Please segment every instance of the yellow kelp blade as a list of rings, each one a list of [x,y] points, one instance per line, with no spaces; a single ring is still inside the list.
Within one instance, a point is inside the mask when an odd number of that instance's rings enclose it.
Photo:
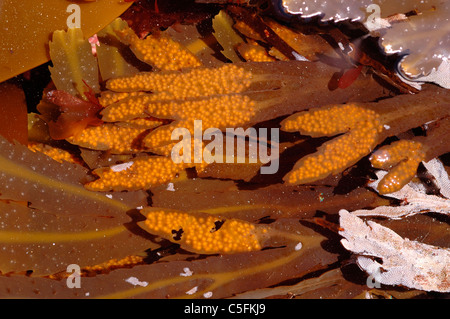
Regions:
[[[244,42],[242,38],[235,32],[232,26],[234,22],[232,19],[225,11],[221,10],[212,20],[212,25],[214,30],[213,34],[219,43],[224,48],[221,52],[224,56],[233,62],[240,62],[241,60],[235,51],[235,47],[240,44]]]
[[[121,43],[114,31],[128,27],[127,22],[119,18],[117,18],[106,27],[100,31],[97,35],[100,42],[100,45],[96,47],[97,56],[99,69],[102,80],[105,81],[111,78],[122,76],[126,76],[134,74],[140,70],[131,62],[134,56],[130,50],[126,51],[127,46]]]
[[[78,28],[71,28],[66,31],[58,30],[53,33],[52,39],[49,43],[50,55],[54,67],[49,67],[53,82],[58,90],[67,92],[74,96],[78,96],[85,98],[85,92],[88,91],[88,86],[96,92],[99,92],[98,66],[97,61],[92,52],[91,46],[88,40],[83,36],[83,32]]]
[[[73,20],[69,17],[75,13],[73,7],[67,8],[73,3],[68,1],[54,0],[21,1],[7,0],[2,0],[0,6],[0,20],[3,26],[0,32],[0,36],[2,40],[2,49],[0,53],[0,82],[12,77],[46,62],[50,59],[47,45],[51,34],[56,30],[67,29],[67,20]],[[84,35],[88,37],[102,29],[127,9],[133,3],[117,0],[100,0],[93,2],[75,2],[79,7],[81,27]]]

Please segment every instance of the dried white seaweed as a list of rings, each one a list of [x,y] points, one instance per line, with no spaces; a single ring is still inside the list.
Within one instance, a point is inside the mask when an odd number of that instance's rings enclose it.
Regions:
[[[360,218],[345,210],[340,210],[340,226],[344,229],[338,233],[345,238],[340,241],[346,249],[358,255],[357,262],[359,266],[374,278],[376,282],[387,285],[400,285],[415,289],[427,291],[450,292],[450,249],[429,245],[403,238],[393,231],[372,221],[365,222]],[[375,258],[382,259],[379,263]]]
[[[438,247],[403,238],[393,231],[372,221],[363,221],[359,216],[381,216],[395,219],[420,213],[433,212],[449,215],[450,211],[450,179],[442,163],[437,158],[423,163],[425,167],[434,178],[434,182],[438,186],[442,196],[431,195],[427,194],[423,185],[412,181],[399,191],[385,195],[400,200],[403,204],[396,206],[380,206],[370,210],[358,210],[351,212],[340,210],[340,235],[345,238],[340,241],[346,249],[358,255],[357,260],[358,265],[370,275],[378,283],[389,285],[401,285],[411,288],[428,291],[450,292],[450,249]],[[369,185],[375,189],[378,183],[387,172],[377,171],[378,180]],[[382,262],[378,261],[374,258],[380,258]]]
[[[385,196],[396,199],[401,200],[403,204],[395,206],[379,206],[373,209],[364,209],[353,211],[352,214],[358,216],[381,216],[393,219],[398,219],[416,214],[432,212],[450,215],[450,179],[442,163],[437,158],[430,161],[423,163],[428,172],[434,177],[434,181],[439,188],[440,192],[443,197],[427,194],[423,185],[412,181],[406,185],[401,190],[385,195]],[[379,171],[376,173],[378,179],[369,185],[376,191],[378,183],[386,173],[385,171]]]
[[[428,171],[435,179],[436,184],[439,188],[441,194],[445,197],[449,199],[450,199],[450,179],[442,163],[439,159],[435,158],[427,162],[423,162],[423,164]]]
[[[363,209],[351,212],[356,216],[381,216],[388,217],[392,219],[399,219],[404,217],[422,213],[433,212],[450,215],[450,199],[439,197],[440,196],[426,194],[420,184],[416,184],[411,182],[404,186],[401,190],[385,195],[385,196],[397,199],[402,201],[402,204],[397,206],[379,206],[373,209]],[[372,187],[376,189],[377,182],[384,176],[385,172],[381,171],[377,173],[378,176],[378,180],[370,185]]]

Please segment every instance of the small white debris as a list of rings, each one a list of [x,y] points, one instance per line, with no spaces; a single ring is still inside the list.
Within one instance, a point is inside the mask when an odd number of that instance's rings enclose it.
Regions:
[[[187,277],[191,276],[193,274],[193,270],[192,272],[188,267],[187,267],[183,268],[183,270],[184,272],[179,274],[181,275],[179,276]]]
[[[143,206],[139,206],[135,208],[138,210],[142,210],[143,208]]]
[[[125,170],[126,170],[131,167],[134,163],[133,161],[132,161],[124,163],[115,165],[114,165],[110,167],[113,172],[119,172]]]
[[[367,22],[363,23],[366,28],[371,32],[380,30],[385,29],[391,27],[391,25],[387,19],[380,18],[377,18],[369,20]]]
[[[142,281],[142,282],[137,279],[139,278],[134,277],[130,277],[127,279],[125,279],[126,282],[132,284],[133,286],[137,286],[146,287],[148,284],[148,282]]]
[[[105,196],[110,199],[114,198],[113,197],[113,195],[111,194],[106,194]]]
[[[294,56],[297,61],[304,61],[309,62],[309,60],[305,57],[301,55],[294,51],[292,51],[293,56]]]
[[[213,292],[209,291],[207,293],[206,291],[203,295],[204,298],[211,298],[213,294]]]
[[[198,286],[193,287],[191,290],[190,290],[186,292],[186,294],[191,295],[197,292],[198,288]]]
[[[390,126],[386,124],[383,125],[386,130],[389,130],[390,128]]]
[[[166,189],[166,190],[171,191],[175,191],[174,184],[173,183],[169,183]]]
[[[302,243],[300,241],[295,247],[295,251],[299,251],[302,247]]]

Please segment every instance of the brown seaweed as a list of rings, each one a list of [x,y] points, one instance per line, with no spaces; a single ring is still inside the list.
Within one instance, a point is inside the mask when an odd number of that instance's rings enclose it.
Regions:
[[[124,21],[116,20],[116,26],[100,35],[100,44],[108,53],[97,52],[97,60],[108,91],[101,92],[104,125],[87,128],[84,135],[71,136],[67,141],[43,141],[78,154],[82,164],[56,161],[0,138],[0,245],[4,252],[0,259],[0,297],[57,298],[367,298],[387,297],[410,298],[422,294],[417,290],[370,289],[366,275],[357,269],[350,254],[339,242],[338,212],[343,208],[350,210],[380,209],[405,204],[406,199],[379,195],[368,182],[379,175],[370,154],[375,147],[378,154],[387,148],[389,156],[402,163],[410,161],[411,149],[400,148],[400,156],[393,151],[397,139],[420,147],[420,160],[434,158],[449,151],[445,138],[449,125],[448,91],[428,86],[417,95],[403,94],[374,74],[383,69],[374,66],[375,60],[321,58],[333,49],[314,33],[303,54],[317,62],[292,61],[300,57],[291,52],[304,52],[289,37],[298,33],[253,11],[233,6],[228,10],[238,23],[232,26],[242,35],[241,49],[234,58],[242,59],[246,49],[255,47],[276,62],[223,63],[209,24],[215,12],[211,10],[201,25],[177,26],[171,19],[182,20],[178,14],[158,13],[158,3],[155,7],[138,15],[131,27],[140,30],[137,35],[128,30]],[[344,106],[357,109],[338,119],[345,129],[332,131],[333,123],[326,123],[330,131],[319,135],[313,130],[286,130],[280,134],[280,170],[272,175],[261,174],[262,161],[250,162],[250,139],[246,144],[245,163],[219,163],[177,166],[166,155],[171,146],[166,134],[176,127],[192,128],[192,120],[202,119],[207,127],[251,126],[284,129],[286,120],[333,108],[342,112]],[[298,185],[283,183],[283,177],[300,161],[361,127],[375,122],[377,134],[373,145],[330,176]],[[429,215],[387,224],[405,237],[447,247],[447,220],[433,219]],[[171,56],[185,56],[196,61],[197,68],[182,68],[187,64],[169,65],[177,71],[168,71],[157,55],[165,50],[164,43]],[[113,118],[114,108],[130,101],[145,108],[127,118]],[[122,174],[122,185],[104,186],[99,193],[90,187],[112,172]],[[135,23],[150,13],[159,19],[140,26]],[[147,57],[143,43],[162,45]],[[125,43],[151,66],[136,62]],[[80,267],[80,278],[67,267],[71,263]],[[153,79],[153,87],[141,86],[147,78]],[[70,289],[75,274],[80,288]],[[167,30],[156,30],[157,21],[162,21]],[[364,143],[365,135],[357,134],[356,143]],[[136,163],[143,163],[142,170],[129,169]],[[391,170],[398,165],[394,164],[376,167]],[[152,31],[146,41],[138,38]],[[248,78],[233,77],[240,74],[251,74]],[[132,8],[144,8],[141,1]],[[123,80],[129,84],[113,86]],[[423,136],[416,136],[420,127]]]
[[[335,187],[325,186],[288,186],[277,184],[252,189],[252,184],[247,185],[229,181],[201,179],[190,180],[180,179],[179,181],[174,180],[169,190],[166,184],[153,189],[152,201],[155,207],[163,207],[191,212],[204,212],[210,214],[224,216],[228,218],[238,218],[252,222],[284,218],[313,218],[318,212],[332,214],[337,213],[342,206],[355,208],[370,207],[381,203],[375,194],[362,188],[357,189],[347,195],[334,194]]]
[[[22,89],[13,83],[4,82],[0,86],[0,95],[2,96],[2,100],[0,104],[0,111],[2,115],[0,122],[0,134],[5,137],[10,141],[17,141],[25,145],[26,145],[28,138],[26,114],[27,114],[27,109],[25,95]]]
[[[91,217],[81,214],[61,214],[55,211],[45,211],[27,207],[22,204],[0,202],[0,221],[1,225],[0,236],[2,251],[0,259],[0,269],[2,273],[19,272],[32,272],[33,276],[49,275],[66,270],[69,265],[74,264],[84,267],[104,262],[114,258],[121,258],[133,254],[140,253],[151,247],[155,248],[159,246],[139,236],[135,235],[129,231],[126,224],[120,222],[116,219],[101,215],[95,216],[91,213]]]
[[[161,262],[149,265],[139,265],[129,269],[119,269],[104,275],[98,275],[94,277],[81,278],[79,289],[67,289],[66,280],[57,281],[42,278],[10,277],[0,276],[3,289],[0,295],[28,297],[45,296],[60,298],[161,298],[221,298],[228,297],[240,292],[261,288],[279,283],[290,278],[300,278],[313,271],[323,269],[336,261],[336,254],[326,252],[320,248],[320,243],[324,238],[316,234],[308,228],[301,225],[295,220],[286,220],[276,226],[280,231],[293,232],[299,232],[304,236],[312,235],[311,241],[303,241],[301,247],[298,242],[283,247],[248,253],[235,254],[228,256],[213,256],[193,261],[181,261]]]
[[[0,138],[0,179],[2,186],[1,199],[24,203],[28,203],[27,207],[12,203],[0,202],[2,206],[0,218],[2,222],[1,239],[3,248],[1,272],[33,271],[37,274],[49,274],[63,270],[71,263],[79,263],[85,265],[102,262],[112,258],[124,257],[130,254],[145,250],[153,245],[148,240],[129,231],[126,225],[133,220],[126,213],[147,203],[147,196],[145,192],[129,192],[125,194],[101,194],[87,191],[80,182],[87,178],[87,170],[78,164],[60,163],[42,154],[35,153],[24,146],[11,144],[3,138]],[[125,238],[134,242],[131,246],[126,244]],[[58,260],[53,259],[57,256]]]

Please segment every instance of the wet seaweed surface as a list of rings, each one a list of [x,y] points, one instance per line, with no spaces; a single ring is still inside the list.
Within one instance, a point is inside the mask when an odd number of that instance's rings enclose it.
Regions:
[[[138,1],[97,33],[97,38],[85,36],[81,29],[55,30],[46,44],[51,61],[1,83],[0,164],[0,298],[336,298],[449,298],[448,259],[449,240],[450,146],[446,139],[450,128],[450,96],[447,89],[428,82],[418,88],[403,80],[395,67],[399,56],[385,55],[361,25],[282,16],[272,1],[245,1],[235,4],[224,1]],[[182,147],[202,150],[204,158],[175,163],[172,156],[176,143],[171,135],[176,128],[195,137]],[[201,135],[210,127],[224,132],[207,140],[196,140],[194,120],[202,120]],[[382,272],[391,273],[390,265],[414,269],[410,274],[394,274],[377,282],[375,263]],[[404,246],[393,247],[368,231],[367,224],[385,232]],[[400,266],[385,254],[389,249],[408,252]],[[418,265],[430,249],[443,264]],[[227,143],[225,129],[242,127],[241,135],[235,133],[231,149]],[[244,136],[251,128],[258,132],[278,132],[264,136]],[[252,150],[265,146],[267,160]],[[217,150],[238,151],[240,146],[246,151],[235,156]],[[276,162],[277,170],[270,174],[261,173]]]

